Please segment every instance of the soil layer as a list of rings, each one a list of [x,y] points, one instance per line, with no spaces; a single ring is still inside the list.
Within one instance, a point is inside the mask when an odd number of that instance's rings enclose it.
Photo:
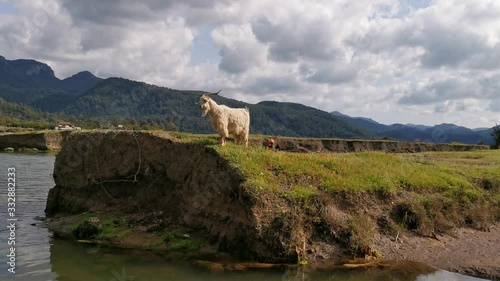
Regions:
[[[15,150],[31,149],[46,150],[57,150],[61,148],[60,144],[62,140],[69,132],[38,132],[34,133],[20,133],[12,134],[0,135],[0,150],[11,148]]]

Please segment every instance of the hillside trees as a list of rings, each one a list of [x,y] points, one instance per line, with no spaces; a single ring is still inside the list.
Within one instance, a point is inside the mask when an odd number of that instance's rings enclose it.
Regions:
[[[491,134],[493,138],[493,145],[491,147],[495,149],[499,149],[500,147],[500,126],[498,125],[497,125],[491,129],[493,130]]]

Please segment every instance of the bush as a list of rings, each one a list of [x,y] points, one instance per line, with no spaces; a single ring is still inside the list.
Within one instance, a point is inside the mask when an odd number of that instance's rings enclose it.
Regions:
[[[497,125],[491,129],[493,129],[493,132],[491,134],[493,138],[494,141],[492,146],[491,147],[491,148],[496,149],[500,148],[500,126],[498,125]]]
[[[77,228],[72,231],[74,236],[78,239],[89,239],[96,238],[102,231],[102,226],[99,219],[97,217],[93,217],[89,219],[84,221],[80,224],[77,227]]]

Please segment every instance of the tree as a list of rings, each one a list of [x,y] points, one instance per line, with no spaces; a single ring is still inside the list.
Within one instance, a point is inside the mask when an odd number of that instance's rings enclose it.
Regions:
[[[497,125],[491,129],[493,130],[491,134],[493,138],[494,142],[493,143],[492,148],[497,149],[499,149],[500,147],[500,126],[498,125]]]

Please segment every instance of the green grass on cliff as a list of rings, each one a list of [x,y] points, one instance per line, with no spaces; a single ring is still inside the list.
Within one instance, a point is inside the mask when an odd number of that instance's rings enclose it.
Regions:
[[[259,147],[246,148],[230,144],[224,147],[216,145],[212,147],[235,167],[241,170],[246,177],[245,189],[256,197],[269,198],[276,203],[276,197],[285,199],[293,209],[299,211],[287,222],[294,230],[295,222],[308,217],[319,223],[325,223],[339,232],[337,239],[356,251],[369,244],[374,235],[368,235],[367,230],[376,228],[379,218],[383,218],[385,231],[394,235],[404,228],[423,236],[430,236],[434,233],[445,233],[457,226],[467,226],[486,231],[492,223],[500,221],[500,150],[490,150],[463,152],[437,152],[398,154],[379,152],[366,152],[337,154],[276,152]],[[332,216],[320,211],[330,204],[324,195],[331,195],[332,200],[346,196],[366,199],[353,205],[353,209],[372,208],[381,208],[385,211],[373,211],[370,218],[364,221],[366,214],[346,209],[348,220],[343,222],[342,216]],[[338,199],[340,204],[350,203]]]
[[[263,191],[276,193],[284,196],[298,199],[313,196],[319,190],[326,192],[337,192],[341,191],[356,192],[376,192],[385,195],[390,195],[402,190],[420,192],[438,192],[460,201],[472,201],[485,196],[485,190],[492,189],[498,190],[500,183],[500,150],[492,150],[465,152],[436,152],[405,154],[391,154],[380,152],[369,152],[338,154],[296,153],[275,152],[258,147],[245,148],[230,144],[224,147],[213,146],[221,155],[241,170],[248,179],[246,184],[250,191],[256,193]],[[500,205],[500,195],[497,190],[492,198]]]

